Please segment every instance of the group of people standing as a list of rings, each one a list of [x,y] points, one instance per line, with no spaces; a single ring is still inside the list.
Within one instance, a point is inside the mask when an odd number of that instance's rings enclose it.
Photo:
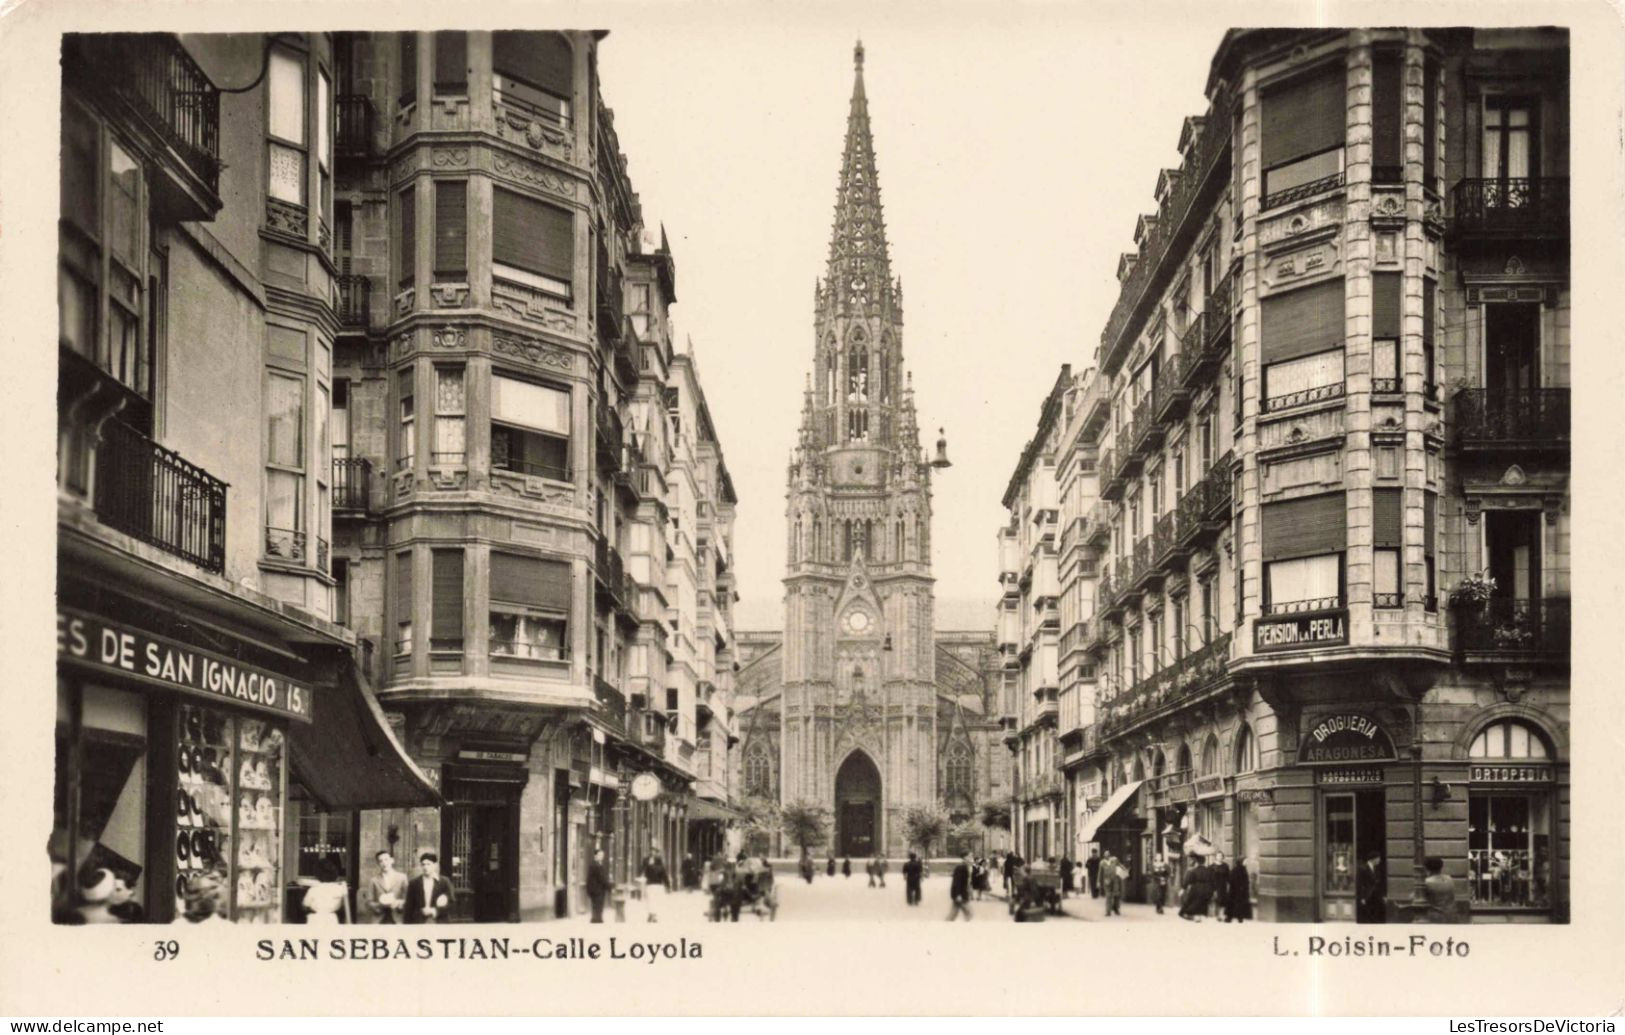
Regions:
[[[1251,877],[1243,860],[1238,859],[1231,866],[1220,852],[1210,862],[1199,856],[1192,855],[1182,878],[1179,917],[1196,923],[1209,914],[1226,922],[1243,922],[1253,918],[1251,895]],[[1162,913],[1166,895],[1168,862],[1161,858],[1153,869],[1158,887],[1155,900],[1158,913]]]

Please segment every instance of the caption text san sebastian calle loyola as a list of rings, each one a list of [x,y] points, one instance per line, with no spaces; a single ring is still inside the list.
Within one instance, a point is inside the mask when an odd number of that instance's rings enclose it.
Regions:
[[[261,961],[369,960],[443,960],[474,961],[525,958],[548,960],[604,960],[642,962],[650,965],[664,961],[703,959],[702,943],[686,938],[667,941],[644,941],[615,937],[596,939],[577,937],[555,939],[543,937],[527,942],[501,937],[459,937],[415,938],[351,937],[335,938],[260,939],[256,942],[255,957]]]

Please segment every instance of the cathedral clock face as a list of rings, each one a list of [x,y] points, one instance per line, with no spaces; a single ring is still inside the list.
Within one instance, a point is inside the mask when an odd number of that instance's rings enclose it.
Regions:
[[[848,632],[857,635],[862,635],[870,629],[871,620],[866,611],[856,610],[846,615],[845,626]]]

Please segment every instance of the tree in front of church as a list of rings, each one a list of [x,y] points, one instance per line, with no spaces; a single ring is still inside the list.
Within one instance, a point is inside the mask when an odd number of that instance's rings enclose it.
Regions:
[[[981,809],[980,818],[982,826],[991,829],[1009,830],[1012,818],[1012,805],[1010,800],[984,803]]]
[[[830,822],[830,812],[825,806],[807,801],[797,801],[785,805],[779,811],[779,827],[788,841],[801,849],[801,854],[805,855],[813,848],[824,844],[828,841]]]
[[[903,816],[903,833],[908,846],[924,855],[929,856],[933,845],[946,839],[951,824],[946,811],[934,806],[915,806],[905,810]]]
[[[984,840],[984,828],[976,819],[966,819],[953,825],[947,832],[947,842],[949,853],[956,856],[967,854],[979,854]]]
[[[765,854],[771,850],[774,836],[782,830],[781,810],[777,803],[759,796],[752,796],[744,799],[738,806],[745,815],[741,823],[744,850],[753,855]]]

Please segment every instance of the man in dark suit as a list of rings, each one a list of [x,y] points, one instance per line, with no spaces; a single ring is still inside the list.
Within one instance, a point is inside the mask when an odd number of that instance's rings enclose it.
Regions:
[[[603,923],[602,917],[605,900],[610,889],[610,881],[604,859],[603,849],[596,849],[587,870],[586,881],[586,889],[591,909],[591,923]]]
[[[948,920],[953,922],[962,912],[967,922],[972,918],[968,906],[970,895],[970,859],[968,855],[963,855],[951,874],[950,896],[952,905]]]
[[[452,898],[452,888],[450,882],[439,874],[438,855],[433,852],[423,852],[420,856],[421,876],[409,882],[406,891],[403,921],[408,924],[439,923],[449,915]]]
[[[1373,849],[1366,853],[1366,859],[1357,872],[1356,879],[1356,919],[1358,923],[1386,923],[1386,881],[1382,869],[1383,856],[1381,850]]]
[[[906,900],[907,904],[912,906],[918,904],[921,898],[921,887],[923,876],[923,867],[916,853],[911,852],[908,861],[904,863],[902,870],[905,882]]]
[[[1097,850],[1091,848],[1091,853],[1085,863],[1090,898],[1100,898],[1099,871],[1101,861]]]

